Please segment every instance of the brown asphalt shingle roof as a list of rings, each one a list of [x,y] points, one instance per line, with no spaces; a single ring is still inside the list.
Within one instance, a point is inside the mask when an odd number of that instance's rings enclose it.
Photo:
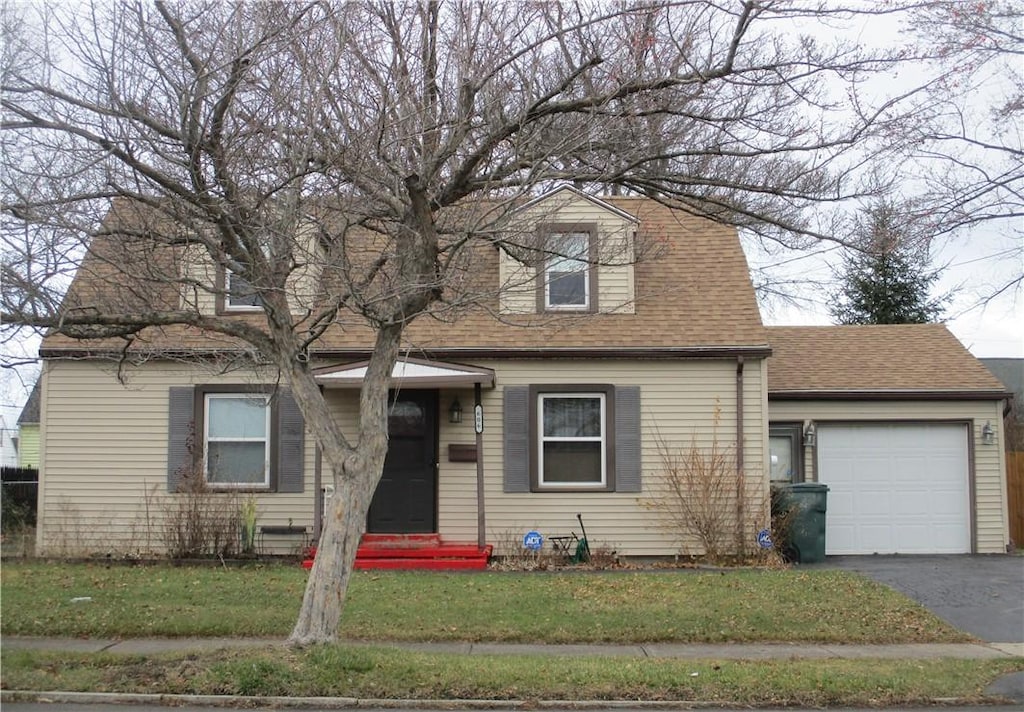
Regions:
[[[635,265],[636,301],[634,314],[606,314],[560,318],[525,316],[496,318],[497,298],[466,312],[453,321],[420,317],[406,329],[405,339],[411,352],[468,349],[534,349],[539,350],[664,348],[669,349],[766,348],[767,338],[760,316],[744,254],[734,229],[667,208],[646,198],[610,197],[602,199],[639,219],[638,240],[656,241],[661,247],[656,256]],[[182,327],[146,330],[136,347],[147,350],[228,348],[232,342],[225,337]],[[350,319],[344,326],[330,329],[313,349],[313,353],[365,350],[373,346],[372,332]],[[43,352],[47,355],[106,346],[123,347],[123,342],[84,342],[53,334],[44,340]],[[497,250],[488,250],[487,260],[498,285]]]
[[[770,396],[781,396],[810,392],[835,393],[966,393],[973,392],[993,394],[1006,391],[1003,385],[941,324],[913,324],[906,325],[766,327],[773,355],[768,359],[768,387]]]

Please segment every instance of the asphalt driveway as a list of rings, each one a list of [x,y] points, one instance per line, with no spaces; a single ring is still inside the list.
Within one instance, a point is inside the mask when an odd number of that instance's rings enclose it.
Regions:
[[[917,601],[950,624],[987,642],[996,643],[1024,643],[1024,557],[1005,555],[980,555],[890,556],[875,555],[871,556],[831,556],[816,566],[856,571],[891,587]]]

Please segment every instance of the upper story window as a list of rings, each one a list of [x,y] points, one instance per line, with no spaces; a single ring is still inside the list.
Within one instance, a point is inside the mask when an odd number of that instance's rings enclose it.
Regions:
[[[542,229],[541,234],[543,254],[540,277],[538,281],[538,311],[595,311],[597,298],[596,239],[596,226],[584,225],[565,226],[551,225]]]
[[[225,310],[238,311],[248,311],[260,309],[263,303],[261,298],[248,281],[242,277],[227,270],[226,275],[226,296],[224,304]]]

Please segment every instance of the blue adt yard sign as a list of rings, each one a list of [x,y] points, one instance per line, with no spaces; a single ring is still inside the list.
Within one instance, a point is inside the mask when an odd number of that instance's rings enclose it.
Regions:
[[[524,548],[535,551],[541,550],[543,543],[543,537],[539,531],[528,531],[523,538],[523,544]]]
[[[757,533],[757,541],[760,547],[764,549],[772,548],[773,544],[769,529],[763,529]]]

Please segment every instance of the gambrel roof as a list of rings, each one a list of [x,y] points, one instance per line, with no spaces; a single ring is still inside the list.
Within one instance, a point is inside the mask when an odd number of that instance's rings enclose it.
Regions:
[[[496,294],[456,314],[422,315],[405,329],[406,353],[440,356],[532,355],[571,354],[604,356],[653,354],[700,355],[727,353],[768,354],[768,340],[758,309],[746,261],[735,229],[661,205],[648,198],[611,196],[599,199],[606,205],[636,221],[637,240],[657,247],[635,265],[635,313],[602,313],[583,316],[500,314]],[[228,338],[186,327],[147,328],[134,342],[132,348],[157,353],[162,351],[195,352],[230,350],[238,346]],[[312,349],[313,355],[355,355],[368,352],[374,342],[372,329],[343,314],[344,325],[329,329]],[[43,356],[124,348],[123,340],[84,342],[61,335],[49,335],[42,344]],[[104,287],[90,282],[102,267],[94,264],[80,270],[73,290],[85,294]],[[497,285],[498,250],[481,250],[480,271],[494,274]],[[238,314],[231,318],[260,321],[260,314]],[[153,290],[165,301],[166,291]]]

